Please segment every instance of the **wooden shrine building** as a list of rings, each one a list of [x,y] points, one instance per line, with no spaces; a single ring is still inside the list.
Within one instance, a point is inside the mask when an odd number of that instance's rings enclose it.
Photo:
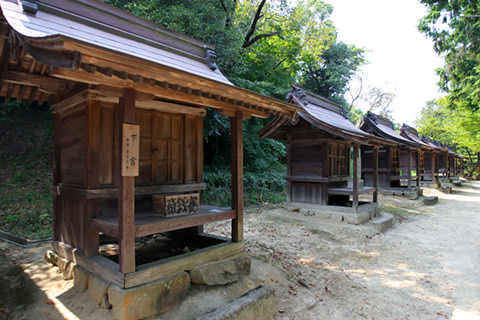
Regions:
[[[2,14],[0,47],[1,81],[0,95],[4,98],[51,104],[55,116],[54,161],[54,221],[53,246],[58,255],[77,264],[88,272],[120,288],[132,288],[190,270],[196,266],[244,255],[243,232],[243,150],[242,120],[251,116],[266,117],[271,114],[281,119],[293,119],[297,108],[293,105],[234,86],[224,77],[215,64],[216,55],[212,46],[164,28],[96,0],[38,0],[34,1],[0,0]],[[201,194],[206,187],[203,179],[203,119],[208,107],[231,118],[232,199],[231,208],[215,209],[201,206]],[[194,251],[152,261],[145,261],[136,247],[136,239],[150,235],[167,234],[176,241],[190,241],[201,246]],[[210,237],[202,232],[202,224],[229,219],[232,223],[231,238]],[[102,255],[98,248],[105,237],[119,244],[116,256]],[[337,144],[335,157],[346,156],[346,144]],[[344,166],[335,170],[346,170],[347,161]]]
[[[421,148],[419,152],[419,173],[417,173],[420,179],[420,183],[436,183],[438,180],[438,155],[440,150],[437,146],[432,143],[420,138],[416,129],[410,126],[403,124],[400,130],[400,135],[405,138],[419,145]]]
[[[269,137],[287,142],[287,202],[292,203],[340,206],[351,206],[354,212],[358,212],[360,204],[359,195],[373,196],[373,203],[377,202],[377,191],[375,186],[362,186],[359,182],[359,146],[369,144],[371,136],[358,128],[349,121],[343,106],[312,93],[292,84],[292,89],[287,97],[288,102],[300,108],[294,120],[277,117],[258,132],[261,137]],[[351,169],[351,159],[353,164]]]
[[[395,145],[386,145],[379,147],[378,154],[378,187],[382,189],[403,188],[411,189],[419,186],[419,178],[417,174],[419,171],[419,163],[418,159],[420,146],[416,143],[402,136],[395,131],[393,124],[388,118],[368,112],[363,121],[361,129],[377,137],[380,137],[395,142]],[[362,175],[365,185],[373,186],[374,163],[373,158],[374,146],[369,146],[365,145],[361,147],[362,171]],[[416,175],[411,175],[413,170]]]

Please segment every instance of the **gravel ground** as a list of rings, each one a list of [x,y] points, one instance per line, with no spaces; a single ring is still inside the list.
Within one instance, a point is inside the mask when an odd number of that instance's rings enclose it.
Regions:
[[[270,285],[275,288],[279,299],[278,319],[480,319],[480,211],[480,182],[472,182],[458,188],[451,194],[444,194],[432,189],[425,189],[426,195],[439,195],[439,203],[434,206],[424,206],[422,202],[390,197],[381,197],[382,204],[395,209],[397,222],[391,230],[379,235],[370,224],[355,226],[323,219],[307,211],[294,212],[281,208],[247,211],[245,221],[245,241],[247,250],[252,258],[252,273],[245,283]],[[113,319],[110,311],[96,308],[88,299],[87,295],[72,289],[72,281],[64,281],[56,269],[44,262],[43,256],[48,244],[25,249],[0,241],[0,302],[0,319],[29,319]],[[206,231],[222,235],[229,235],[229,222],[206,225]]]

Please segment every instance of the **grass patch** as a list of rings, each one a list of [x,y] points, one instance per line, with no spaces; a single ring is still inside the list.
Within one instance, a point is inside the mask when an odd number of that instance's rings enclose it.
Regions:
[[[282,202],[286,200],[286,171],[284,167],[277,170],[270,170],[267,172],[254,172],[244,171],[244,202],[245,206],[265,204],[273,204]],[[224,168],[212,167],[206,166],[204,173],[204,179],[208,187],[204,192],[204,202],[207,204],[221,206],[230,206],[231,202],[231,175],[230,168]]]
[[[413,210],[397,206],[393,204],[389,203],[383,203],[381,207],[382,212],[391,213],[389,214],[400,215],[398,214],[405,215],[417,215],[420,213]]]

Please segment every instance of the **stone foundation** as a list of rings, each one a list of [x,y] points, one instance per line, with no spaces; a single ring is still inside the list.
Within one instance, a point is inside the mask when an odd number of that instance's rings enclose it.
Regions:
[[[404,188],[392,188],[382,189],[380,190],[380,194],[385,195],[390,195],[395,196],[404,197],[410,200],[417,200],[423,195],[423,191],[420,187],[415,187],[410,189]]]
[[[376,217],[381,216],[380,210],[376,203],[368,203],[360,205],[357,211],[350,207],[323,205],[319,205],[303,203],[287,202],[286,208],[293,211],[305,212],[323,218],[331,219],[338,222],[344,222],[357,225],[365,223]]]
[[[125,289],[104,280],[78,265],[59,256],[54,251],[47,251],[46,256],[47,260],[58,267],[65,277],[73,278],[75,289],[85,292],[93,303],[104,309],[111,309],[116,320],[133,320],[149,318],[172,309],[180,303],[187,295],[192,285],[198,284],[212,286],[224,285],[237,282],[242,275],[249,274],[251,262],[249,257],[245,255],[223,261],[213,263],[180,272],[169,277],[131,288]],[[269,319],[262,316],[254,319]],[[257,311],[265,312],[261,306]],[[274,307],[275,313],[278,308]]]
[[[254,289],[242,296],[229,302],[210,312],[196,319],[199,320],[248,320],[252,319],[259,320],[268,320],[276,318],[278,306],[277,298],[273,289],[269,287],[261,287]]]

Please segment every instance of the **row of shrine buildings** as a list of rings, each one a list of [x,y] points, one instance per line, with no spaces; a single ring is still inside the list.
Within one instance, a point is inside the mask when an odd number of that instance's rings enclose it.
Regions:
[[[274,118],[261,132],[261,136],[286,141],[288,147],[287,192],[289,204],[317,204],[325,210],[331,207],[348,208],[353,218],[361,215],[362,208],[376,201],[381,188],[402,188],[408,191],[424,183],[434,183],[462,174],[462,159],[446,147],[418,135],[414,129],[404,125],[398,134],[387,119],[373,114],[367,115],[361,128],[352,125],[341,106],[293,85],[286,102],[235,86],[222,74],[215,63],[216,53],[211,45],[172,31],[96,0],[0,0],[0,96],[7,100],[13,99],[50,104],[55,118],[53,197],[53,256],[64,273],[71,275],[73,268],[76,288],[88,291],[95,304],[112,309],[115,319],[143,319],[170,310],[183,301],[193,285],[223,285],[249,271],[250,265],[243,238],[244,234],[243,120],[251,117]],[[231,126],[231,205],[219,208],[202,204],[201,196],[206,187],[203,175],[204,151],[203,122],[208,108],[229,117]],[[226,220],[232,226],[228,238],[204,232],[203,225]],[[197,276],[207,270],[217,275],[209,284]],[[163,244],[152,250],[144,250],[148,240]],[[276,315],[277,309],[271,307],[262,309]],[[226,282],[218,282],[226,273],[231,278]]]

